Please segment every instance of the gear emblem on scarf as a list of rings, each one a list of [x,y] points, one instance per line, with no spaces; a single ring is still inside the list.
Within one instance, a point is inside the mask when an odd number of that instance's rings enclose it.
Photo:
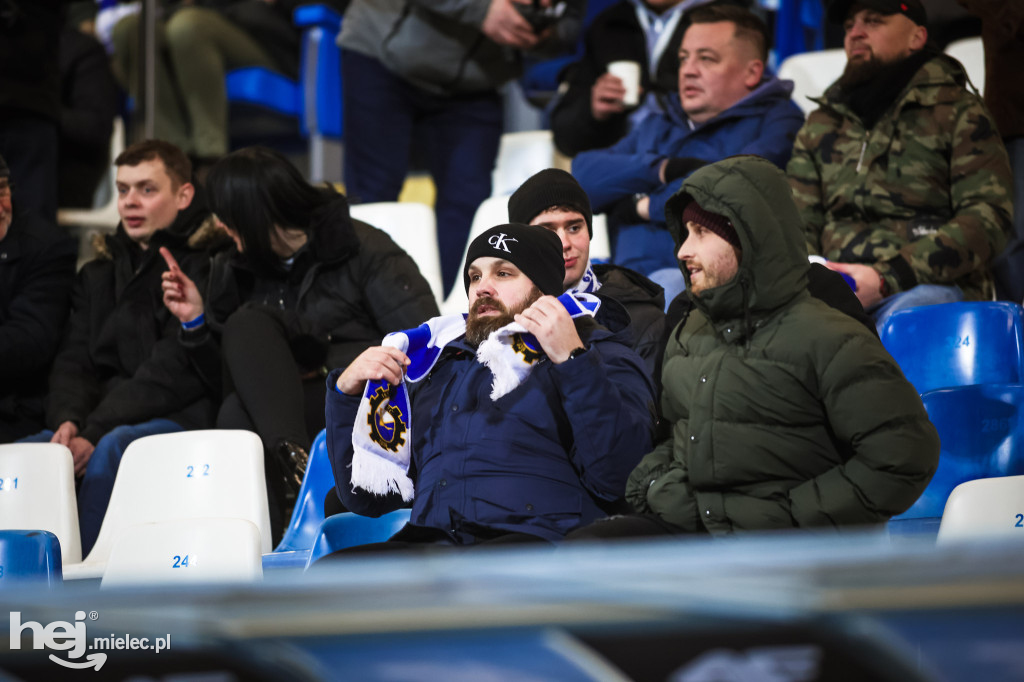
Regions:
[[[514,334],[512,338],[512,347],[513,351],[520,355],[527,364],[532,364],[541,358],[543,354],[538,350],[534,348],[524,339],[522,334]]]
[[[393,388],[380,386],[369,399],[370,409],[367,419],[367,423],[370,428],[370,439],[381,447],[396,453],[405,443],[404,435],[408,428],[401,409],[397,406],[390,403]]]

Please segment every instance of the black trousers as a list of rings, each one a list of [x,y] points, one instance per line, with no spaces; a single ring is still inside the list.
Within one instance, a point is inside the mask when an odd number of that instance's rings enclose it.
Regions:
[[[669,536],[688,534],[685,530],[665,521],[655,514],[634,514],[614,516],[599,520],[571,532],[566,536],[565,541],[621,539],[647,537]]]
[[[308,450],[317,433],[325,427],[325,384],[322,376],[303,379],[292,353],[284,323],[275,315],[256,308],[241,308],[228,319],[222,337],[222,349],[225,365],[225,395],[217,419],[217,428],[252,430],[260,436],[264,447],[272,532],[276,541],[281,535],[286,521],[284,472],[274,451],[282,440],[288,440]]]
[[[464,549],[495,547],[514,545],[532,545],[553,547],[552,543],[542,538],[524,533],[501,533],[469,545],[457,545],[441,530],[407,524],[388,541],[354,546],[339,550],[322,558],[331,561],[355,554],[404,552],[409,553],[426,553]]]
[[[24,117],[0,120],[0,153],[10,168],[14,208],[15,212],[30,209],[52,222],[56,222],[57,202],[58,136],[56,122],[39,117]]]

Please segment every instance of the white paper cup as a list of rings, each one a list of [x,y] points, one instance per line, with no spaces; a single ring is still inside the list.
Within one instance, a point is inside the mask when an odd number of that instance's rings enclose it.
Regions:
[[[626,92],[623,103],[628,106],[636,106],[639,102],[640,76],[641,72],[639,63],[634,61],[615,61],[608,64],[608,73],[617,77],[623,82]]]

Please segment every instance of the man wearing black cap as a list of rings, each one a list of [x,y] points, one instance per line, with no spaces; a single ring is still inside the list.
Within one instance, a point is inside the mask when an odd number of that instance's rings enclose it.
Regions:
[[[627,475],[651,445],[653,388],[639,357],[577,304],[594,305],[594,297],[562,295],[564,270],[559,240],[549,231],[519,223],[493,227],[471,242],[463,274],[469,300],[469,313],[434,318],[419,329],[388,336],[382,346],[368,349],[343,370],[335,370],[328,378],[328,446],[340,498],[349,510],[374,517],[412,502],[411,524],[385,545],[389,548],[423,544],[460,545],[500,542],[558,540],[571,530],[606,514],[621,504]]]
[[[907,307],[967,299],[991,299],[994,284],[989,265],[1004,248],[1012,214],[1011,179],[1007,155],[994,124],[979,97],[965,89],[966,75],[961,64],[927,46],[926,14],[920,0],[836,0],[829,6],[828,19],[844,25],[848,63],[843,75],[827,90],[799,133],[786,171],[804,224],[809,252],[829,258],[831,268],[854,278],[858,298],[881,329],[890,314]]]
[[[647,454],[628,479],[627,499],[637,514],[603,521],[573,534],[571,539],[694,533],[728,535],[745,531],[880,524],[911,507],[928,483],[938,462],[939,440],[916,391],[874,334],[856,319],[813,297],[807,290],[809,269],[799,219],[783,173],[764,158],[740,155],[695,171],[666,205],[666,217],[694,309],[670,335],[664,358],[662,410],[673,434]]]
[[[509,198],[508,211],[510,221],[540,226],[554,233],[560,239],[565,273],[563,288],[567,291],[581,291],[598,295],[604,302],[597,315],[597,321],[607,328],[615,330],[631,324],[632,338],[631,347],[642,357],[653,376],[663,345],[665,299],[661,287],[633,270],[611,264],[593,264],[590,260],[590,245],[593,235],[592,212],[588,196],[573,176],[566,171],[551,168],[538,172],[521,185]]]
[[[0,443],[7,443],[39,431],[44,426],[44,402],[50,365],[57,350],[68,313],[77,251],[75,242],[50,222],[32,211],[22,210],[12,199],[12,178],[5,160],[0,156],[0,359]]]

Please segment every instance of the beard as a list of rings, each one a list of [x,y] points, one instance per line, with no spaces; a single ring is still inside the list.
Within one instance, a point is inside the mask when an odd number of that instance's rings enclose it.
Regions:
[[[847,91],[859,85],[872,80],[892,63],[883,61],[872,55],[867,60],[848,61],[843,73],[838,82],[841,90]]]
[[[515,315],[522,312],[542,296],[541,292],[534,286],[525,299],[516,305],[509,307],[490,297],[482,297],[477,299],[470,310],[466,323],[466,340],[472,346],[477,347],[495,331],[513,322]],[[484,305],[490,306],[499,310],[499,314],[479,318],[478,311]]]

